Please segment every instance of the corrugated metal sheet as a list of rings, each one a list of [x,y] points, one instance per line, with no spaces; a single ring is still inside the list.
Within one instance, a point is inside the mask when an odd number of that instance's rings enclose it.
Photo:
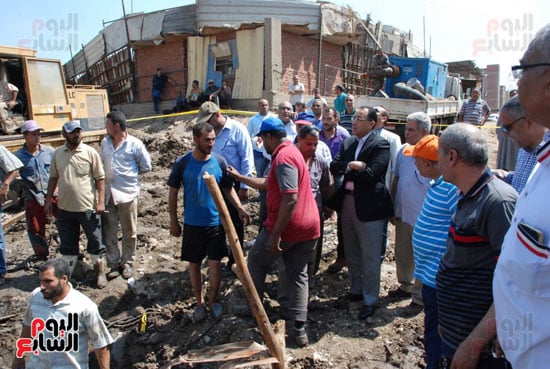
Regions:
[[[309,29],[318,31],[320,29],[319,20],[320,11],[318,3],[302,1],[276,1],[258,0],[254,1],[246,0],[197,0],[198,6],[197,24],[200,31],[205,27],[212,28],[229,28],[238,29],[244,24],[258,23],[263,24],[266,17],[276,18],[280,20],[283,25],[302,25],[307,24]]]
[[[105,44],[104,39],[102,34],[100,33],[84,46],[84,52],[88,67],[94,64],[98,61],[102,59],[105,52]]]
[[[162,31],[164,35],[169,34],[194,34],[196,29],[196,4],[191,5],[183,6],[170,9],[167,10],[164,19],[163,24]]]
[[[163,27],[163,23],[166,12],[159,12],[153,13],[145,14],[142,20],[141,29],[140,40],[147,41],[159,41],[163,40],[162,33]]]
[[[64,67],[66,79],[71,79],[77,75],[86,71],[86,67],[84,59],[84,54],[82,50],[72,57],[73,59],[66,63]]]

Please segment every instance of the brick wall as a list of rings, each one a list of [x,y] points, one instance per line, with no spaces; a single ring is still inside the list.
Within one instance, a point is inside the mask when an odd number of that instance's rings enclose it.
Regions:
[[[136,71],[137,98],[135,102],[151,102],[151,88],[152,80],[157,68],[161,67],[168,76],[177,83],[177,87],[167,83],[163,93],[163,100],[171,100],[175,98],[176,92],[180,90],[185,92],[187,84],[186,61],[186,43],[184,39],[174,38],[158,46],[145,47],[136,49],[135,63]],[[306,95],[311,95],[313,88],[317,87],[318,55],[319,40],[287,32],[282,33],[282,50],[283,70],[281,92],[286,94],[289,85],[292,81],[292,76],[297,73],[306,90]],[[326,64],[338,67],[343,67],[342,46],[322,42],[322,66]],[[342,81],[341,73],[332,68],[328,69],[326,73],[321,67],[321,91],[324,96],[334,96],[334,86]],[[218,42],[228,41],[237,37],[233,31],[216,35]]]
[[[139,48],[135,50],[135,68],[137,92],[137,102],[148,102],[152,101],[151,94],[152,79],[158,67],[162,68],[164,72],[171,79],[177,83],[174,87],[169,81],[166,85],[162,95],[163,100],[174,100],[178,90],[185,93],[187,84],[186,81],[185,64],[186,48],[185,50],[186,41],[180,38],[175,38],[157,46]]]
[[[283,70],[281,92],[288,92],[288,87],[292,82],[292,78],[294,74],[298,75],[301,83],[303,83],[307,94],[312,94],[312,90],[317,86],[318,58],[319,40],[287,32],[282,32],[282,52]],[[334,68],[329,68],[325,74],[324,67],[325,64],[338,67],[343,67],[343,47],[329,43],[323,41],[322,45],[320,87],[322,96],[334,96],[334,86],[342,82],[342,77],[340,72],[336,73]]]

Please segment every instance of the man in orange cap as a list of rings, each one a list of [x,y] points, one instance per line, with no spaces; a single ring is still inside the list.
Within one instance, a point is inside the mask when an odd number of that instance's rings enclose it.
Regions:
[[[438,324],[438,312],[436,288],[436,277],[440,261],[446,249],[447,236],[453,215],[456,209],[458,188],[442,179],[438,163],[438,148],[439,138],[434,135],[427,135],[415,145],[407,146],[403,151],[404,156],[413,156],[419,173],[423,176],[432,179],[413,231],[412,241],[415,267],[414,277],[422,282],[422,297],[425,315],[424,322],[424,346],[426,354],[427,369],[438,369],[440,355],[441,341],[437,330]]]

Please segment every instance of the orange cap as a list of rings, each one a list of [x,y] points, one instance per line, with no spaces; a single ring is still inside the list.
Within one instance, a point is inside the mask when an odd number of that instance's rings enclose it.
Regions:
[[[403,154],[406,156],[411,156],[418,157],[429,160],[434,161],[438,161],[438,147],[439,137],[434,135],[428,135],[419,140],[416,145],[409,145],[403,149]]]

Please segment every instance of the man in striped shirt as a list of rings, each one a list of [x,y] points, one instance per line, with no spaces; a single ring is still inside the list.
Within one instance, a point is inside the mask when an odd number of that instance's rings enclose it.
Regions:
[[[479,126],[483,125],[491,111],[491,109],[485,100],[480,99],[480,89],[474,88],[470,95],[470,99],[462,105],[461,109],[458,115],[458,122],[465,122]]]
[[[475,368],[480,355],[496,333],[492,289],[493,274],[504,236],[511,222],[517,196],[516,191],[506,183],[497,179],[487,166],[488,158],[488,146],[483,132],[473,125],[462,123],[456,123],[444,130],[440,138],[438,150],[438,163],[444,180],[457,186],[460,191],[456,212],[452,219],[447,240],[447,249],[442,258],[436,278],[437,294],[437,302],[439,310],[439,329],[442,341],[441,354],[444,366],[450,361],[455,368]]]
[[[405,156],[413,156],[419,172],[422,176],[432,179],[420,213],[415,224],[412,239],[415,266],[414,277],[422,281],[422,296],[425,314],[424,323],[424,346],[426,354],[427,369],[437,369],[439,364],[441,341],[438,331],[438,311],[436,289],[436,277],[440,261],[446,250],[447,238],[452,216],[456,210],[458,195],[458,190],[453,184],[443,181],[438,163],[438,148],[439,138],[434,135],[428,135],[421,139],[416,145],[406,147],[403,152]]]

